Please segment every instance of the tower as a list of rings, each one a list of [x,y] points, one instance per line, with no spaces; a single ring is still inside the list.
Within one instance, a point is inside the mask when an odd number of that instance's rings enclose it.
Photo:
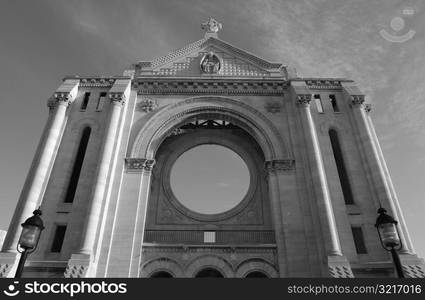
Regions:
[[[381,247],[374,225],[378,208],[382,205],[399,221],[402,248],[400,252],[403,267],[409,277],[424,277],[424,263],[415,254],[370,117],[371,106],[365,103],[365,97],[352,80],[337,78],[302,78],[284,64],[265,61],[218,38],[221,23],[211,19],[203,24],[204,38],[153,61],[136,63],[121,76],[67,77],[48,101],[49,116],[0,254],[0,276],[12,276],[18,258],[16,247],[20,232],[20,225],[40,204],[46,228],[35,253],[31,255],[25,270],[26,276],[106,277],[354,277],[392,277],[394,273],[389,255]],[[249,187],[239,202],[223,211],[207,214],[188,208],[172,187],[171,173],[180,156],[196,147],[210,144],[219,145],[236,153],[245,163],[249,172]]]

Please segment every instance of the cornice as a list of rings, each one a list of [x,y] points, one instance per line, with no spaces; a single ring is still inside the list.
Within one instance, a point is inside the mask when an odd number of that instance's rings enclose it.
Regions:
[[[282,80],[238,80],[222,79],[218,80],[204,79],[178,79],[174,80],[168,79],[163,80],[159,79],[145,78],[136,78],[133,82],[132,88],[137,90],[138,94],[144,95],[155,94],[213,94],[236,95],[283,95],[287,87],[287,82]]]

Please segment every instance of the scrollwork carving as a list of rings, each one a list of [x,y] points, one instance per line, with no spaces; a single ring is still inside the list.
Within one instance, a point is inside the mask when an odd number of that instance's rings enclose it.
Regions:
[[[125,162],[126,170],[129,172],[139,172],[143,171],[147,172],[151,172],[155,164],[155,160],[154,159],[136,158],[125,158]]]

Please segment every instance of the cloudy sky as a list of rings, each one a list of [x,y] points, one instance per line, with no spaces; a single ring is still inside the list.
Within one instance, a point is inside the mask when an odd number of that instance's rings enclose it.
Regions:
[[[422,231],[425,208],[425,56],[425,21],[423,1],[369,0],[345,1],[340,0],[294,1],[273,0],[175,1],[146,0],[132,1],[35,1],[1,0],[0,5],[0,192],[1,199],[0,228],[7,228],[47,116],[46,100],[59,85],[64,76],[70,74],[101,74],[108,75],[119,74],[134,61],[151,59],[204,37],[199,24],[212,15],[224,25],[220,38],[270,61],[282,62],[296,68],[301,76],[344,77],[354,79],[367,94],[367,101],[373,104],[373,120],[418,253],[425,258],[425,236]],[[399,40],[410,32],[413,37],[403,43],[391,42],[392,37]],[[385,30],[390,39],[381,37],[380,30]]]

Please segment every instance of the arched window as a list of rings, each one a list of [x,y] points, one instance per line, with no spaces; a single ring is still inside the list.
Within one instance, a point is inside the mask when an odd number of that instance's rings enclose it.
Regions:
[[[72,203],[74,199],[75,193],[77,188],[81,170],[85,155],[89,139],[91,132],[91,127],[85,127],[82,134],[74,163],[74,164],[67,190],[64,202],[67,203]]]
[[[244,277],[247,278],[268,278],[268,276],[264,273],[260,271],[253,271],[249,273]]]
[[[354,200],[350,184],[343,157],[341,149],[337,132],[333,129],[330,129],[329,132],[330,139],[335,160],[337,168],[341,186],[345,201],[346,204],[354,204]]]
[[[173,278],[173,277],[169,272],[163,271],[159,271],[154,273],[149,277],[152,278]]]
[[[217,270],[213,268],[207,268],[203,269],[196,274],[195,278],[223,278],[224,276]]]

